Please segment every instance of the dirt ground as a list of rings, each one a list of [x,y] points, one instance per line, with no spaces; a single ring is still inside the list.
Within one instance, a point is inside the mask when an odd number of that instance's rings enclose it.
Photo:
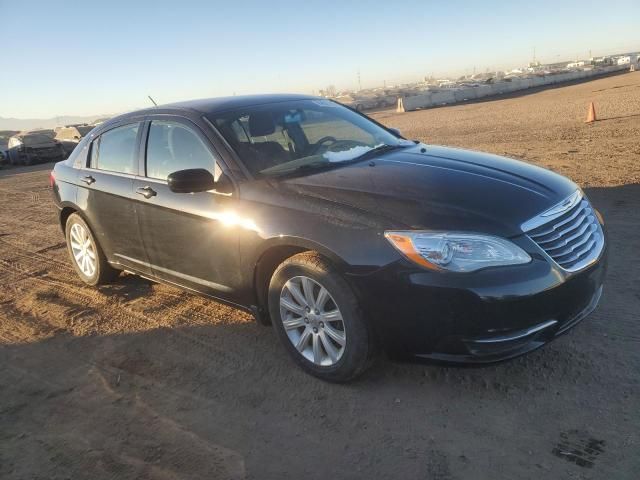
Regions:
[[[480,368],[451,368],[379,361],[363,379],[351,385],[324,384],[294,367],[271,329],[258,326],[248,315],[227,306],[131,276],[124,276],[116,283],[96,290],[81,285],[70,265],[51,202],[47,176],[50,165],[0,171],[0,479],[272,479],[295,478],[381,479],[640,479],[640,266],[640,72],[610,78],[503,99],[403,114],[377,112],[375,117],[411,138],[511,155],[551,168],[578,181],[605,216],[610,234],[610,268],[600,309],[565,336],[530,355],[506,363]],[[589,101],[594,101],[601,120],[592,126],[583,123]]]

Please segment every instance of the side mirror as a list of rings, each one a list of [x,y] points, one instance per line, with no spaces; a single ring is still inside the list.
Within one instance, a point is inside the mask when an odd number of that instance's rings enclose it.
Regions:
[[[175,193],[192,193],[208,191],[215,188],[215,183],[213,175],[205,169],[186,169],[171,173],[167,178],[168,185],[170,190]]]
[[[398,137],[402,137],[400,130],[396,128],[389,127],[388,130],[394,134],[394,135]]]

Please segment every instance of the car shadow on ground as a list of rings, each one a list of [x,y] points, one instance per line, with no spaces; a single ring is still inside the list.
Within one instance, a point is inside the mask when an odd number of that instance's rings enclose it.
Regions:
[[[136,275],[121,274],[116,281],[110,284],[99,287],[101,293],[111,296],[125,302],[134,300],[148,295],[152,293],[152,287],[155,282]]]

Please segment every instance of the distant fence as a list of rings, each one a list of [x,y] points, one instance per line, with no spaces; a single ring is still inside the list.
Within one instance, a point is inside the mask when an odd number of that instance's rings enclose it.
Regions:
[[[583,71],[575,71],[557,74],[522,78],[514,78],[510,81],[503,81],[491,84],[485,84],[473,87],[445,89],[412,96],[398,98],[397,111],[402,112],[456,103],[520,91],[532,88],[591,78],[622,70],[628,70],[630,65],[615,65],[613,66],[601,67]]]

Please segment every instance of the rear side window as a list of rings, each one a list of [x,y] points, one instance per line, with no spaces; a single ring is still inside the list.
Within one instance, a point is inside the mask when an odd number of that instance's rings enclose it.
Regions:
[[[179,170],[200,168],[205,169],[215,175],[216,162],[214,157],[201,138],[193,130],[181,123],[168,121],[152,121],[147,142],[146,175],[151,178],[166,180],[169,174]]]
[[[135,156],[139,123],[114,128],[104,133],[97,138],[92,144],[90,164],[91,168],[113,172],[131,174],[138,170],[135,168],[136,162]]]

